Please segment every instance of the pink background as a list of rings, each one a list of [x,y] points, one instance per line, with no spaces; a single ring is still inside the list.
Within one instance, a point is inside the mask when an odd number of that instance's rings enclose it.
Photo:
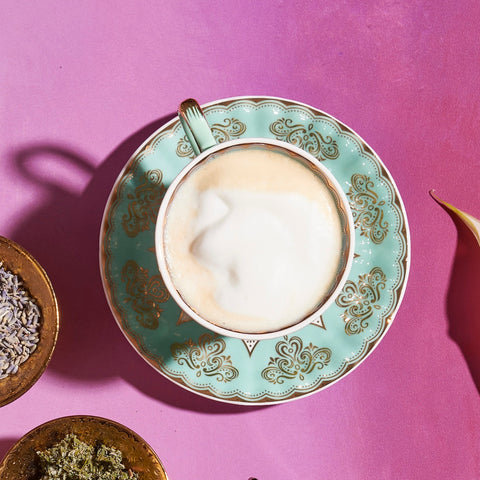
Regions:
[[[476,0],[357,1],[188,1],[3,1],[0,5],[0,234],[16,240],[35,255],[47,271],[57,291],[62,313],[58,346],[46,373],[22,398],[0,409],[0,458],[26,432],[49,419],[72,414],[90,414],[108,417],[134,429],[156,450],[172,480],[203,479],[273,480],[302,479],[480,479],[480,311],[478,304],[480,254],[471,238],[427,193],[432,187],[446,200],[480,218],[480,135],[478,126],[480,109],[478,31],[480,8]],[[103,295],[98,268],[98,233],[106,198],[122,166],[141,141],[173,115],[180,100],[193,96],[202,103],[237,95],[273,95],[301,101],[328,112],[354,129],[376,150],[395,179],[406,206],[412,235],[412,265],[405,299],[390,330],[374,353],[354,372],[330,388],[294,402],[264,408],[248,408],[219,403],[189,393],[160,376],[135,353],[117,327]]]

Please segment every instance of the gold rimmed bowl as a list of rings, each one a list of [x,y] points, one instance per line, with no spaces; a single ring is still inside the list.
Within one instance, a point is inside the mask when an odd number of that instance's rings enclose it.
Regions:
[[[16,373],[11,373],[4,378],[0,379],[0,407],[13,401],[28,391],[40,377],[47,366],[54,350],[58,335],[59,325],[59,312],[57,300],[51,283],[45,271],[35,258],[22,247],[10,239],[0,236],[0,262],[5,270],[12,272],[22,283],[29,296],[37,305],[40,311],[39,340],[36,348],[23,363],[19,364]]]
[[[126,468],[136,472],[141,480],[168,480],[167,475],[159,458],[150,446],[137,434],[128,428],[118,423],[104,418],[92,416],[69,416],[52,420],[37,427],[22,437],[9,451],[0,465],[0,479],[5,480],[33,480],[39,476],[37,451],[50,448],[65,438],[67,434],[73,433],[83,442],[93,445],[99,442],[109,447],[114,447],[122,453],[123,463]]]

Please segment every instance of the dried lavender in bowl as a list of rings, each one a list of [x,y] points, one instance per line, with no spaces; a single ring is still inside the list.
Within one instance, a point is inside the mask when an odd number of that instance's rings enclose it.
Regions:
[[[0,379],[16,373],[20,364],[26,361],[36,348],[39,341],[40,311],[37,305],[26,290],[18,276],[3,267],[4,263],[0,262]]]

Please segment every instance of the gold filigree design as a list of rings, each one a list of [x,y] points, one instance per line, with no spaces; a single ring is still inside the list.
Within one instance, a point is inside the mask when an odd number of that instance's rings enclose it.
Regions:
[[[261,373],[262,378],[274,384],[280,384],[284,383],[285,379],[292,379],[296,377],[303,381],[305,377],[316,369],[321,369],[330,362],[332,351],[327,348],[319,348],[311,343],[304,348],[302,339],[296,336],[289,338],[285,336],[283,341],[278,342],[275,347],[278,357],[271,358],[268,365]]]
[[[213,124],[211,128],[212,133],[218,144],[233,139],[238,138],[246,132],[246,124],[237,119],[232,117],[233,118],[225,118],[223,124],[219,123]],[[176,152],[179,157],[187,157],[194,158],[194,153],[190,143],[186,135],[178,140]]]
[[[150,278],[148,270],[139,266],[134,260],[128,260],[124,266],[121,273],[121,280],[126,283],[126,293],[129,295],[124,302],[131,302],[131,308],[138,314],[136,318],[140,325],[144,327],[152,330],[157,328],[159,324],[159,319],[163,310],[160,305],[168,300],[170,296],[166,288],[160,275],[154,275]]]
[[[233,118],[226,118],[223,124],[213,124],[211,128],[213,135],[219,144],[220,143],[240,137],[241,135],[245,133],[247,128],[245,123],[244,123],[239,120],[232,117]]]
[[[179,325],[193,321],[186,313],[181,310],[176,324],[177,326]]]
[[[171,345],[171,352],[173,359],[177,361],[179,365],[185,365],[195,372],[197,377],[203,375],[214,378],[220,382],[226,383],[231,381],[238,377],[239,373],[238,369],[233,366],[230,355],[223,355],[226,348],[226,344],[224,340],[216,335],[214,336],[208,333],[204,333],[200,337],[197,345],[191,339],[184,343],[175,343]]]
[[[322,330],[326,330],[326,327],[322,316],[320,316],[312,321],[310,324],[310,325],[318,327],[324,329]]]
[[[249,357],[251,357],[255,348],[259,343],[259,341],[257,340],[242,340],[243,343],[248,353]]]
[[[159,169],[151,170],[144,173],[144,179],[143,183],[135,188],[134,194],[127,194],[128,204],[128,214],[124,214],[122,218],[122,226],[128,237],[134,237],[143,231],[150,229],[150,224],[155,224],[156,219],[161,201],[165,193],[166,189],[162,182],[163,174]]]
[[[193,158],[194,156],[194,152],[188,139],[187,134],[179,139],[177,143],[176,154],[180,157],[188,157]]]
[[[306,126],[302,124],[294,124],[293,120],[286,118],[282,118],[272,123],[269,128],[271,133],[275,135],[277,139],[290,143],[301,148],[314,156],[318,159],[322,161],[329,159],[332,160],[339,157],[339,152],[337,142],[330,136],[323,136],[314,128],[313,122]]]
[[[386,276],[380,267],[375,267],[369,273],[359,276],[357,284],[352,281],[347,281],[342,291],[336,300],[336,304],[341,307],[347,310],[341,315],[345,323],[345,332],[349,335],[361,334],[369,325],[368,321],[372,316],[375,310],[379,310],[382,307],[377,303],[380,301],[381,291],[386,287]]]
[[[379,196],[374,189],[374,183],[368,176],[356,173],[351,178],[351,186],[347,194],[349,199],[355,226],[359,228],[362,236],[368,237],[374,244],[380,244],[388,234],[389,226],[388,222],[384,220],[384,213],[383,208],[385,205],[385,201],[379,200]]]

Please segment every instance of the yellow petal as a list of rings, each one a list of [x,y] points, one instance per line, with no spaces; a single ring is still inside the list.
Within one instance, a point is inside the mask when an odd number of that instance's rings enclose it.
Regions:
[[[480,220],[479,220],[471,215],[462,211],[458,209],[452,205],[440,199],[434,192],[434,190],[430,190],[430,195],[439,203],[447,208],[454,213],[467,225],[474,235],[480,246]]]

